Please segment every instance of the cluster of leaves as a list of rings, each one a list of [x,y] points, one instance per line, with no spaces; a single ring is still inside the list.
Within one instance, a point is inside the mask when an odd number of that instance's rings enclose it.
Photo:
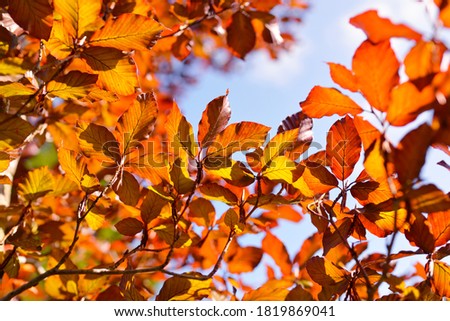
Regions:
[[[203,113],[196,133],[175,103],[158,90],[157,69],[163,64],[160,59],[185,58],[190,53],[203,59],[214,59],[205,49],[211,42],[241,58],[265,42],[273,52],[279,38],[270,12],[280,1],[144,1],[52,1],[10,0],[2,12],[0,73],[6,76],[0,84],[3,111],[0,115],[0,168],[4,196],[9,185],[13,190],[0,209],[0,292],[3,299],[124,300],[196,300],[207,298],[226,300],[375,300],[439,300],[450,295],[450,267],[442,260],[450,254],[450,197],[433,184],[419,178],[430,146],[448,153],[450,113],[446,98],[450,96],[449,70],[440,68],[447,47],[435,37],[427,41],[421,34],[404,25],[395,24],[370,10],[349,21],[366,33],[367,38],[354,53],[351,70],[340,64],[329,63],[332,80],[343,89],[362,95],[366,108],[335,88],[315,87],[301,104],[301,111],[284,119],[275,136],[269,139],[269,127],[250,121],[229,124],[231,111],[227,93],[210,101]],[[295,257],[291,257],[282,241],[272,231],[281,219],[297,222],[308,216],[317,231],[301,244]],[[303,159],[312,141],[313,118],[342,115],[330,128],[325,149]],[[433,120],[409,131],[395,147],[386,135],[389,127],[409,125],[424,111],[433,111]],[[263,264],[263,257],[270,257],[265,284],[252,289],[241,276]],[[413,275],[394,271],[397,261],[407,257],[426,257],[426,264],[417,263]],[[399,61],[390,45],[393,37],[405,38],[414,45],[403,61]],[[366,253],[368,237],[387,238],[387,253]],[[447,1],[435,1],[441,12],[437,26],[450,27]],[[244,245],[243,235],[264,234],[260,247]],[[403,237],[413,248],[393,253],[394,243]],[[390,294],[380,294],[380,285],[387,284]],[[301,1],[291,1],[290,6],[303,8]],[[418,282],[406,284],[413,276]],[[406,74],[400,82],[400,69]],[[372,116],[372,123],[362,116]]]

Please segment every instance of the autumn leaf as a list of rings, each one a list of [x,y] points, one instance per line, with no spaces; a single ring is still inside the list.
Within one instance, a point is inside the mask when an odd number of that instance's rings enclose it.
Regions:
[[[45,46],[52,56],[60,60],[66,59],[73,52],[74,48],[73,39],[69,34],[64,26],[63,21],[59,20],[54,20],[49,40],[45,42]]]
[[[135,89],[138,85],[136,74],[136,69],[135,65],[128,56],[122,53],[122,51],[113,48],[91,47],[84,50],[81,54],[81,59],[87,64],[86,69],[90,70],[91,73],[98,74],[98,79],[104,88],[120,95],[130,95],[134,93]]]
[[[321,118],[325,116],[331,116],[335,114],[342,116],[347,114],[356,115],[364,110],[350,98],[334,88],[328,88],[317,86],[315,86],[310,92],[306,100],[300,103],[303,112],[308,116],[312,118]]]
[[[424,251],[424,252],[429,254],[434,252],[435,246],[435,240],[433,235],[431,232],[431,225],[422,214],[418,213],[413,215],[413,220],[409,227],[405,231],[405,235],[408,240],[414,245],[418,247]]]
[[[15,82],[2,82],[4,83],[0,83],[0,96],[4,97],[23,96],[28,96],[34,94],[35,90],[34,88],[21,84],[23,83]]]
[[[120,136],[120,140],[123,145],[123,153],[128,155],[128,150],[133,147],[134,144],[148,137],[152,125],[155,123],[157,117],[158,109],[155,94],[151,91],[150,93],[140,94],[129,108],[122,115],[117,122],[116,129]]]
[[[242,233],[245,228],[245,224],[241,222],[239,215],[237,212],[230,208],[225,212],[224,217],[224,221],[225,225],[229,227],[231,231],[232,231],[238,234]]]
[[[374,43],[378,43],[389,39],[395,37],[408,38],[406,39],[418,40],[422,38],[421,34],[415,31],[409,27],[403,24],[396,24],[392,23],[389,19],[385,18],[379,16],[377,10],[368,10],[350,19],[350,23],[356,27],[362,29],[365,33],[370,41]]]
[[[435,241],[436,247],[446,244],[450,239],[450,211],[448,210],[444,212],[439,212],[429,213],[427,219],[430,224],[431,228]]]
[[[377,204],[381,203],[388,200],[393,197],[389,184],[385,179],[379,182],[370,179],[365,181],[358,181],[351,187],[350,191],[353,197],[358,200],[360,204],[365,205],[370,203]]]
[[[81,182],[84,175],[87,174],[86,164],[84,160],[79,158],[75,152],[61,147],[58,151],[58,159],[61,167],[65,173],[65,176],[72,181],[78,184],[79,187],[81,187]]]
[[[330,69],[330,74],[333,81],[338,85],[344,89],[345,89],[349,90],[353,92],[357,92],[358,90],[358,85],[357,80],[354,74],[344,66],[343,65],[329,62],[328,65]]]
[[[117,180],[113,186],[114,191],[118,194],[119,197],[122,202],[128,205],[135,206],[138,202],[140,195],[139,191],[140,187],[139,183],[133,175],[127,171],[123,171],[121,177]]]
[[[289,293],[288,287],[293,284],[287,282],[283,280],[271,280],[262,286],[254,290],[249,291],[243,296],[242,301],[284,301]]]
[[[239,58],[244,59],[247,54],[253,49],[256,43],[256,34],[250,18],[246,12],[242,11],[238,11],[233,14],[231,18],[231,22],[227,28],[227,44],[231,49],[233,54]]]
[[[143,225],[141,221],[137,219],[132,217],[128,217],[128,218],[123,219],[115,224],[114,226],[116,227],[117,231],[123,235],[129,236],[133,236],[138,233],[142,231],[143,227]]]
[[[191,179],[187,168],[188,164],[187,154],[184,153],[185,155],[176,159],[173,164],[170,171],[170,175],[171,181],[176,191],[180,194],[186,194],[192,192],[196,185],[195,180]]]
[[[379,237],[385,237],[397,230],[403,230],[408,214],[404,208],[398,208],[398,205],[391,200],[390,200],[377,205],[371,204],[366,205],[360,212],[358,217],[365,228],[373,234]]]
[[[378,129],[371,123],[360,116],[354,116],[353,121],[354,125],[362,142],[363,147],[365,152],[372,145],[374,141],[381,138],[382,135],[379,129]]]
[[[230,157],[234,152],[243,151],[259,147],[263,144],[265,140],[270,127],[265,126],[257,123],[244,121],[239,123],[231,124],[224,129],[216,138],[213,144],[209,146],[206,153],[208,157],[212,158]]]
[[[289,184],[293,183],[295,179],[295,176],[293,172],[296,168],[295,163],[285,156],[279,156],[271,160],[268,166],[266,165],[262,173],[262,176],[270,180],[277,181],[283,181]]]
[[[273,160],[279,156],[283,156],[285,152],[293,149],[299,135],[299,128],[289,130],[280,132],[270,140],[268,144],[264,148],[262,161],[263,168],[270,165]]]
[[[405,72],[411,80],[416,80],[439,73],[441,69],[442,58],[446,50],[445,44],[435,41],[418,41],[406,56],[404,62],[405,68]]]
[[[47,94],[51,97],[58,97],[66,100],[73,99],[77,99],[84,98],[94,87],[97,80],[97,76],[78,72],[79,71],[73,71],[68,74],[51,81],[47,85]]]
[[[16,23],[29,32],[33,36],[39,39],[47,39],[49,38],[53,21],[53,11],[48,1],[46,0],[9,0],[8,11],[9,13]]]
[[[34,128],[30,123],[26,121],[19,117],[6,114],[5,112],[0,115],[0,124],[1,122],[0,131],[0,151],[7,151],[17,147],[24,142],[25,139],[33,132]]]
[[[210,226],[213,222],[214,224],[216,212],[214,207],[210,201],[204,198],[197,198],[192,201],[189,205],[189,211],[188,215],[190,219],[198,225],[203,226]]]
[[[264,253],[262,249],[252,246],[244,247],[237,246],[231,246],[225,255],[224,260],[227,264],[228,271],[231,273],[235,273],[237,274],[241,273],[252,272],[260,263]]]
[[[5,171],[9,166],[10,162],[10,157],[8,153],[4,152],[0,152],[0,173]]]
[[[332,262],[325,258],[315,256],[310,259],[306,264],[306,268],[308,273],[314,282],[318,283],[324,287],[329,286],[340,285],[344,288],[349,285],[350,279],[350,273],[346,270],[336,265]]]
[[[90,157],[94,157],[99,160],[112,161],[110,160],[119,161],[121,155],[117,153],[118,149],[118,143],[113,135],[106,127],[90,123],[79,122],[78,127],[79,131],[78,136],[80,148],[84,154]]]
[[[198,277],[203,276],[199,273],[195,273],[187,274],[186,272],[185,277],[177,276],[167,279],[164,283],[156,298],[157,301],[187,301],[200,300],[209,296],[211,291],[211,279],[203,280],[198,280],[193,278]],[[192,277],[191,279],[189,278],[190,274]]]
[[[207,184],[203,184],[199,186],[200,191],[204,196],[206,198],[212,200],[217,200],[225,203],[229,205],[236,205],[238,200],[238,199],[234,193],[225,187],[222,186],[214,183],[209,183]]]
[[[168,200],[167,200],[160,196],[152,190],[149,190],[140,208],[140,215],[144,223],[147,224],[158,217],[162,211],[163,208],[168,204]]]
[[[371,106],[381,111],[386,111],[389,105],[390,99],[390,92],[399,82],[399,78],[398,71],[400,66],[395,54],[390,45],[389,40],[374,44],[367,40],[361,44],[359,48],[355,52],[352,63],[352,70],[358,82],[358,87]]]
[[[308,149],[310,145],[313,140],[313,134],[312,130],[313,126],[313,120],[305,114],[300,111],[285,118],[280,125],[277,130],[277,134],[295,129],[299,130],[298,136],[293,142],[292,148],[285,151],[285,155],[289,157],[292,160],[296,160]]]
[[[434,287],[436,288],[438,294],[445,297],[450,297],[450,267],[445,263],[437,260],[433,262],[433,279],[432,279]]]
[[[343,218],[335,222],[336,229],[333,225],[328,226],[323,236],[322,242],[323,246],[323,255],[325,256],[329,251],[329,250],[346,241],[350,235],[351,229],[353,224],[351,219],[347,218]]]
[[[344,180],[350,176],[354,168],[360,157],[361,145],[361,140],[353,123],[353,119],[347,116],[339,120],[334,123],[328,132],[326,149],[327,161],[330,165],[332,171],[335,175],[337,179]]]
[[[427,184],[410,191],[406,195],[410,203],[411,209],[418,212],[422,212],[431,213],[436,212],[445,211],[450,209],[450,199],[449,195],[443,192],[433,184]]]
[[[214,158],[212,159],[206,158],[204,165],[204,168],[209,174],[218,176],[222,178],[229,184],[236,186],[242,187],[247,186],[253,183],[255,179],[254,174],[248,169],[244,163],[227,158],[227,159]],[[211,159],[213,161],[213,164],[210,163]]]
[[[141,50],[146,50],[150,48],[158,38],[162,30],[162,26],[157,22],[151,18],[140,15],[132,14],[122,14],[115,19],[111,18],[107,20],[105,26],[101,29],[96,31],[90,39],[89,42],[91,45],[109,48],[114,48],[122,51]]]
[[[98,179],[95,175],[91,174],[84,174],[82,178],[81,179],[80,186],[81,184],[81,189],[88,194],[89,194],[93,193],[99,189],[100,185],[100,183]]]
[[[279,238],[272,234],[271,232],[267,231],[266,235],[262,241],[262,248],[266,254],[272,257],[277,266],[279,267],[283,276],[287,276],[291,275],[292,271],[292,263],[286,248]]]
[[[47,167],[41,167],[29,172],[24,182],[19,184],[19,190],[18,192],[26,201],[31,202],[39,198],[44,196],[54,190],[54,180],[52,175]]]
[[[202,117],[198,126],[198,140],[201,148],[207,148],[214,140],[218,134],[224,130],[231,116],[231,110],[227,94],[223,96],[220,96],[209,102],[207,106],[202,115]]]
[[[325,193],[338,186],[338,182],[335,176],[328,171],[324,166],[317,163],[311,162],[306,162],[305,165],[301,164],[298,165],[295,173],[294,174],[298,179],[294,181],[293,186],[301,191],[301,193],[307,197],[313,197],[317,194],[321,194]]]
[[[293,261],[294,263],[298,264],[299,268],[302,269],[304,268],[307,262],[318,250],[322,248],[322,233],[317,232],[315,233],[309,237],[303,242],[299,251],[296,255]]]
[[[76,39],[81,39],[87,32],[94,31],[101,27],[104,23],[100,14],[102,7],[102,2],[97,0],[92,1],[86,0],[54,0],[53,3],[56,12],[62,16],[64,24],[64,28],[70,35]]]

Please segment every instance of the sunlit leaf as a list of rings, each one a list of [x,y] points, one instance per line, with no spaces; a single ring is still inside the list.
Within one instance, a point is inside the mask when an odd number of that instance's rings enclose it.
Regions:
[[[313,297],[311,293],[305,290],[301,285],[297,285],[296,287],[291,290],[290,291],[288,295],[286,296],[285,301],[313,301]]]
[[[384,237],[395,231],[403,228],[408,216],[406,209],[402,208],[398,208],[398,206],[391,201],[387,201],[377,205],[369,204],[364,207],[361,213],[358,217],[366,229],[373,234],[379,237]]]
[[[78,186],[81,186],[81,182],[83,177],[87,172],[86,168],[86,164],[84,160],[79,158],[75,152],[61,147],[58,151],[58,159],[61,167],[65,173],[65,176],[72,181],[78,184]]]
[[[51,81],[47,85],[47,94],[52,97],[58,97],[62,99],[78,99],[83,98],[88,95],[91,89],[93,89],[97,80],[97,76],[74,71],[63,76]]]
[[[431,232],[431,226],[429,222],[425,218],[422,214],[418,213],[413,216],[413,221],[410,225],[405,231],[405,235],[408,240],[414,245],[420,248],[426,253],[433,253],[435,246],[435,240],[433,235]]]
[[[18,82],[4,82],[0,83],[0,96],[4,97],[21,96],[26,96],[34,94],[35,90],[35,89]]]
[[[233,14],[231,18],[231,22],[227,28],[227,44],[231,49],[233,54],[242,59],[253,49],[256,43],[256,34],[250,18],[246,12],[242,11],[238,11]]]
[[[16,23],[26,30],[33,36],[39,39],[49,39],[53,19],[53,12],[52,8],[47,0],[9,0],[8,12]]]
[[[27,201],[31,202],[41,197],[46,195],[54,189],[54,180],[52,175],[47,167],[42,167],[29,172],[24,182],[19,184],[19,189],[18,193]]]
[[[113,135],[106,127],[91,123],[79,122],[78,124],[79,132],[78,136],[80,148],[84,154],[90,157],[93,157],[99,160],[112,160],[117,161],[120,159],[120,155],[117,154],[118,147],[118,143]]]
[[[198,198],[194,200],[189,204],[189,218],[193,221],[202,226],[210,226],[214,222],[216,213],[214,207],[210,201],[203,198]]]
[[[176,159],[171,168],[170,173],[171,182],[172,182],[175,189],[179,194],[185,194],[189,193],[193,191],[196,185],[194,180],[190,178],[190,175],[187,168],[188,164],[188,159],[186,153],[182,153],[179,155],[186,155]]]
[[[338,186],[338,181],[335,176],[328,171],[324,166],[317,163],[310,162],[306,162],[305,165],[300,164],[297,167],[295,175],[299,177],[292,185],[301,191],[301,193],[307,197],[312,197],[317,194],[321,194],[325,193]]]
[[[353,118],[353,122],[360,138],[365,151],[371,146],[374,141],[381,138],[381,132],[374,126],[368,121],[364,119],[360,116],[356,116]]]
[[[407,194],[412,210],[429,213],[436,212],[445,211],[450,209],[450,197],[434,185],[432,184],[428,184],[419,187],[419,188],[412,190]]]
[[[430,223],[431,227],[435,240],[435,245],[440,246],[446,244],[450,239],[450,211],[448,210],[444,212],[436,212],[428,214],[428,222]]]
[[[292,263],[290,259],[289,255],[285,246],[280,239],[267,230],[266,235],[262,241],[262,248],[264,252],[272,257],[274,261],[280,269],[283,276],[291,275],[292,271]]]
[[[350,283],[350,273],[346,270],[336,265],[325,258],[315,256],[310,259],[306,264],[306,268],[309,274],[313,281],[325,287],[340,284],[341,282],[346,285]]]
[[[345,180],[350,176],[360,156],[361,146],[361,140],[353,123],[353,119],[347,116],[334,123],[327,135],[327,144],[326,148],[327,156],[327,160],[330,165],[332,171],[339,180]]]
[[[392,23],[389,19],[385,18],[379,16],[377,10],[369,10],[351,18],[350,23],[356,27],[362,29],[365,33],[370,41],[376,43],[388,40],[393,37],[398,37],[410,39],[417,40],[421,39],[421,34],[415,31],[409,27],[403,24],[396,24]]]
[[[168,204],[168,200],[163,198],[156,193],[151,190],[149,190],[147,195],[142,204],[140,209],[141,211],[141,217],[143,222],[147,224],[159,216],[163,208]]]
[[[393,195],[388,182],[385,180],[378,182],[370,179],[366,181],[361,181],[356,183],[351,187],[350,191],[353,197],[357,199],[361,203],[359,204],[365,205],[370,203],[377,204],[384,202],[393,197]]]
[[[133,175],[127,171],[123,171],[121,177],[116,182],[113,186],[114,191],[118,194],[119,197],[122,202],[128,205],[135,206],[138,202],[140,195],[139,191],[140,187],[139,183]]]
[[[105,221],[105,216],[97,213],[95,213],[92,211],[90,211],[85,218],[86,221],[88,225],[91,229],[95,231],[101,228],[103,225]]]
[[[344,65],[329,62],[328,65],[330,69],[330,74],[333,81],[338,85],[344,89],[345,89],[349,90],[353,92],[357,92],[358,90],[358,86],[357,81],[351,70],[347,69]]]
[[[199,188],[200,192],[204,195],[205,198],[212,200],[217,200],[225,203],[229,205],[236,205],[238,200],[237,196],[227,188],[217,184],[213,183],[210,183],[206,184],[202,184]]]
[[[303,112],[308,116],[312,118],[320,118],[326,116],[331,116],[335,114],[342,116],[347,114],[356,115],[362,112],[364,110],[350,98],[334,88],[328,88],[317,86],[315,86],[310,92],[306,100],[300,103]]]
[[[329,225],[325,232],[323,236],[322,242],[324,251],[323,255],[326,255],[329,251],[329,250],[342,243],[346,241],[350,234],[353,223],[351,219],[347,218],[343,218],[335,222],[337,229],[333,226]]]
[[[96,30],[103,25],[103,20],[101,19],[100,12],[102,8],[102,2],[98,0],[54,0],[53,3],[56,12],[62,16],[64,24],[64,27],[71,36],[77,39],[81,39],[85,34],[87,32]]]
[[[56,58],[62,60],[67,58],[73,52],[74,48],[73,40],[70,36],[65,27],[63,21],[59,20],[54,20],[49,40],[45,42],[46,49],[49,50],[50,54]]]
[[[116,128],[124,145],[123,148],[124,154],[127,154],[129,148],[133,147],[133,144],[147,137],[151,129],[151,126],[155,123],[158,111],[156,98],[153,92],[142,94],[137,98],[127,111],[123,113],[118,122]]]
[[[322,233],[316,232],[305,240],[302,244],[300,250],[295,257],[293,262],[298,264],[299,268],[302,269],[304,268],[306,263],[318,250],[322,248]]]
[[[135,218],[129,217],[124,219],[123,219],[114,225],[116,227],[117,231],[123,235],[129,236],[133,236],[138,233],[142,231],[143,227],[143,225],[141,221]]]
[[[446,50],[445,44],[435,41],[418,41],[415,45],[406,56],[404,62],[405,68],[405,72],[411,80],[414,80],[426,77],[432,75],[441,71],[441,64],[443,56]]]
[[[156,297],[156,301],[185,301],[200,300],[209,296],[211,291],[211,279],[203,280],[198,280],[194,279],[194,277],[198,277],[203,276],[199,273],[194,273],[190,274],[183,274],[185,277],[176,276],[168,279],[165,281],[160,291]],[[189,278],[190,275],[193,277]]]
[[[123,14],[115,18],[111,18],[107,20],[105,26],[101,29],[96,31],[89,41],[90,45],[111,48],[113,48],[124,51],[139,50],[145,50],[150,48],[157,39],[162,30],[162,26],[152,18],[134,14]]]
[[[294,175],[293,171],[296,169],[295,163],[285,156],[279,156],[272,159],[268,166],[263,171],[262,175],[270,180],[277,181],[281,180],[289,184],[292,184],[294,180]]]
[[[10,161],[10,157],[8,153],[4,152],[0,152],[0,173],[4,171],[9,167]]]
[[[291,160],[295,160],[299,158],[309,147],[313,139],[313,134],[312,130],[313,126],[313,120],[304,113],[300,111],[285,118],[280,125],[277,130],[277,134],[295,129],[299,130],[298,136],[293,142],[292,148],[285,151],[285,155],[289,157]]]
[[[230,246],[224,259],[227,264],[228,271],[231,273],[241,273],[252,272],[260,263],[264,253],[262,249],[253,246],[243,247],[237,246]]]
[[[242,301],[284,301],[289,293],[288,287],[290,286],[285,281],[281,280],[273,280],[254,290],[249,291],[243,296]]]
[[[216,175],[224,179],[228,183],[232,185],[242,187],[247,186],[253,183],[255,179],[254,174],[246,167],[244,163],[227,158],[228,159],[212,158],[212,159],[207,158],[206,160],[204,169],[211,175]],[[215,163],[212,164],[210,163],[211,159]]]
[[[390,45],[390,41],[383,41],[375,44],[367,40],[356,50],[352,63],[352,69],[357,79],[359,89],[368,101],[371,106],[381,111],[386,111],[390,100],[390,90],[399,83],[399,74],[398,76],[399,63]]]
[[[95,175],[91,174],[85,174],[81,179],[81,189],[87,193],[90,194],[98,190],[100,186],[100,183],[98,179]]]
[[[192,126],[186,119],[182,114],[176,103],[174,103],[173,107],[170,113],[167,118],[166,124],[165,124],[167,132],[168,144],[172,148],[175,155],[179,155],[182,151],[180,150],[183,149],[193,158],[198,154],[198,147],[194,137]]]
[[[283,156],[284,152],[288,151],[294,148],[296,142],[299,135],[299,127],[294,129],[287,130],[279,133],[270,140],[268,144],[264,147],[263,154],[263,166],[270,166],[271,161],[279,156]]]
[[[0,75],[8,75],[23,74],[28,70],[32,69],[33,67],[28,61],[18,57],[9,57],[1,59],[0,60]]]
[[[446,263],[439,261],[434,261],[433,264],[433,279],[432,279],[434,287],[436,288],[438,294],[442,296],[449,297],[450,297],[450,268]]]
[[[209,102],[207,106],[202,115],[198,128],[198,140],[201,148],[207,148],[214,140],[218,134],[224,130],[231,116],[231,110],[230,105],[228,99],[228,95],[223,95],[225,96],[220,96]]]
[[[135,89],[138,85],[136,74],[136,68],[134,63],[130,60],[128,56],[124,54],[119,50],[111,48],[91,47],[84,50],[81,55],[82,60],[86,62],[91,72],[98,75],[98,79],[104,88],[120,95],[130,95],[134,93]]]
[[[228,209],[225,214],[224,217],[224,221],[225,225],[229,227],[231,231],[233,231],[239,234],[240,232],[241,234],[245,227],[245,224],[241,222],[240,218],[238,213],[232,209]]]

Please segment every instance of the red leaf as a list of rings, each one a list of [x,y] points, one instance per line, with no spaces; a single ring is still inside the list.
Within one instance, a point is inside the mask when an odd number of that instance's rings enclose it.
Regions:
[[[233,54],[242,59],[255,47],[256,41],[256,34],[252,24],[250,18],[246,12],[240,11],[236,11],[232,16],[230,25],[227,28],[227,44],[231,49]]]
[[[437,212],[428,214],[428,220],[431,226],[432,232],[434,236],[435,240],[435,245],[440,246],[446,244],[450,239],[450,211],[448,210],[444,212]]]
[[[230,106],[227,95],[217,97],[217,98],[208,103],[208,104],[202,115],[201,121],[200,121],[198,129],[198,140],[200,144],[201,148],[205,148],[209,146],[214,140],[218,134],[224,130],[231,116],[231,111]]]

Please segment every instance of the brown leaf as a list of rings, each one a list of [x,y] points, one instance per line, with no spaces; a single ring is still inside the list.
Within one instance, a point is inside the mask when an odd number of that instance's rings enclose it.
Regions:
[[[100,160],[109,161],[113,160],[117,162],[120,160],[121,156],[119,152],[119,144],[112,133],[105,127],[93,123],[79,122],[77,126],[79,130],[78,136],[80,148],[86,156]]]
[[[139,183],[133,175],[127,171],[123,171],[120,179],[116,181],[116,182],[113,186],[114,191],[117,193],[121,201],[127,205],[134,206],[138,203],[140,196],[140,187]]]
[[[247,54],[255,47],[256,41],[256,34],[252,24],[249,16],[246,12],[242,11],[237,11],[232,15],[230,24],[227,28],[227,43],[231,50],[233,54],[239,58],[244,59]]]
[[[325,258],[315,256],[310,259],[306,264],[306,268],[309,274],[313,281],[323,286],[324,287],[337,285],[343,283],[346,287],[350,281],[350,273],[346,270],[336,265]]]
[[[48,40],[50,34],[53,21],[53,12],[52,8],[47,0],[9,0],[8,12],[16,23],[26,30],[33,36],[39,39],[43,39]]]
[[[313,126],[313,122],[311,118],[310,118],[300,111],[296,113],[285,118],[282,122],[277,131],[278,134],[287,131],[298,128],[298,136],[296,140],[294,140],[292,148],[287,151],[286,154],[291,160],[295,160],[299,158],[309,147],[313,139],[313,134],[312,130]]]
[[[30,123],[26,121],[19,117],[12,116],[5,113],[1,113],[0,116],[0,124],[1,122],[0,131],[0,151],[6,151],[17,147],[24,142],[25,139],[33,132],[34,128]]]
[[[433,235],[431,232],[431,225],[423,215],[419,213],[413,215],[414,221],[410,224],[409,228],[405,230],[405,234],[406,238],[410,241],[412,245],[414,245],[418,247],[428,254],[433,253],[435,248],[435,240]]]
[[[391,234],[395,230],[402,230],[403,227],[408,216],[407,211],[403,208],[398,208],[398,205],[394,204],[392,200],[390,200],[377,205],[369,204],[364,207],[358,217],[366,229],[373,234],[379,237],[384,237]]]
[[[188,214],[190,219],[199,225],[208,227],[215,222],[215,217],[216,213],[214,207],[210,201],[203,198],[197,198],[192,201],[189,205],[189,212]]]
[[[281,240],[271,233],[272,232],[267,231],[265,236],[262,242],[262,248],[266,254],[270,255],[280,269],[283,276],[287,276],[292,274],[292,264],[289,255],[285,246],[281,241]]]
[[[414,211],[430,213],[435,212],[445,211],[450,209],[450,197],[434,185],[432,184],[428,184],[415,189],[408,192],[407,197],[409,199],[411,207]]]
[[[390,99],[390,92],[399,82],[398,70],[400,66],[395,54],[390,45],[389,41],[385,41],[375,44],[367,40],[357,49],[353,58],[352,69],[357,79],[359,88],[371,106],[381,111],[386,111],[388,107]]]
[[[374,43],[378,43],[383,41],[388,40],[393,37],[398,37],[410,39],[417,40],[421,39],[421,34],[415,31],[409,27],[403,24],[396,24],[392,23],[389,19],[380,17],[376,10],[369,10],[349,19],[350,23],[354,26],[363,30],[367,36],[369,40]]]
[[[353,224],[351,219],[347,218],[343,218],[335,222],[337,229],[336,229],[331,225],[329,225],[324,234],[322,239],[323,249],[324,250],[323,255],[325,256],[329,251],[331,249],[340,244],[345,242],[350,235],[352,226]]]
[[[141,232],[144,227],[142,222],[135,218],[130,217],[123,219],[114,225],[119,233],[123,235],[129,236],[133,236],[138,233]]]
[[[334,88],[328,88],[317,86],[315,86],[310,92],[306,100],[300,103],[303,112],[308,116],[312,118],[321,118],[325,116],[331,116],[335,114],[342,116],[347,114],[356,115],[364,110],[350,98]]]
[[[230,251],[230,255],[226,255],[224,259],[227,264],[228,271],[231,273],[242,273],[251,272],[258,266],[261,261],[264,251],[256,247],[251,246],[247,247],[238,247],[234,250]]]
[[[231,116],[231,110],[227,94],[223,96],[220,96],[209,102],[207,106],[202,115],[202,117],[198,126],[198,140],[201,148],[207,148],[214,140],[218,134],[224,130]]]
[[[163,208],[168,204],[168,200],[163,198],[153,191],[149,190],[147,195],[142,204],[140,209],[141,211],[141,217],[144,223],[147,224],[159,216]]]
[[[327,156],[327,161],[330,165],[332,171],[335,175],[337,179],[344,180],[350,176],[354,168],[360,157],[361,147],[361,140],[353,123],[353,119],[348,116],[344,117],[333,124],[327,136],[327,144],[326,148]]]
[[[286,295],[285,301],[313,301],[313,297],[311,293],[305,290],[302,286],[298,285],[296,287],[291,290],[290,291],[287,296]]]
[[[185,277],[176,276],[168,279],[165,281],[160,291],[156,297],[156,301],[187,301],[200,300],[209,296],[211,291],[212,279],[203,280],[189,279],[189,276],[192,275],[192,277],[198,277],[202,275],[199,273],[195,273],[189,274],[185,273]]]
[[[229,205],[236,205],[238,200],[238,199],[234,193],[225,187],[222,186],[214,183],[207,183],[209,184],[204,184],[199,187],[200,191],[204,196],[206,198],[212,200],[217,200],[225,203]]]

